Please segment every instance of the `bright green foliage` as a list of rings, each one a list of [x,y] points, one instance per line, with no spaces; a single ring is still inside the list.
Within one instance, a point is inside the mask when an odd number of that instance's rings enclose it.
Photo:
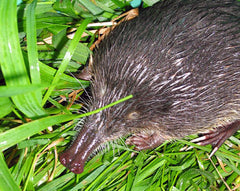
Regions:
[[[71,173],[57,160],[59,155],[68,145],[76,132],[73,130],[80,118],[101,111],[97,110],[91,113],[81,114],[82,103],[81,98],[85,88],[89,86],[89,82],[72,77],[78,73],[83,65],[87,64],[91,52],[89,48],[98,36],[91,30],[101,28],[97,26],[88,27],[88,23],[96,23],[109,21],[118,16],[129,8],[130,1],[120,0],[25,0],[17,6],[16,0],[0,0],[0,109],[0,190],[95,190],[121,190],[134,191],[144,190],[151,191],[170,190],[174,191],[191,190],[227,190],[227,184],[232,190],[240,181],[240,159],[239,154],[240,136],[238,132],[228,140],[212,158],[212,163],[208,158],[208,154],[211,150],[210,146],[202,147],[185,140],[166,142],[158,148],[152,151],[137,152],[125,146],[120,140],[113,143],[108,143],[105,150],[101,151],[87,162],[84,172],[78,175]],[[144,6],[153,4],[156,0],[144,0]],[[191,146],[195,147],[189,150],[182,148]],[[73,38],[67,38],[71,33],[75,34]],[[131,95],[119,101],[131,98]],[[101,109],[112,106],[111,104]],[[51,41],[47,41],[50,37]]]

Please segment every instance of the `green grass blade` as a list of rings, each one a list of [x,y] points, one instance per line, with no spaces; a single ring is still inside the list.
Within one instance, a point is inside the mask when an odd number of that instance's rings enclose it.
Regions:
[[[32,3],[27,6],[27,15],[26,19],[27,27],[26,26],[27,32],[27,45],[29,64],[29,68],[31,79],[32,84],[40,84],[40,75],[39,70],[40,70],[38,61],[37,42],[36,28],[35,15],[36,0],[34,0]]]
[[[38,191],[54,190],[58,190],[59,189],[63,186],[69,181],[74,178],[75,175],[72,173],[68,173],[70,174],[66,174],[55,180],[49,183],[45,186],[39,189]]]
[[[16,95],[23,94],[27,93],[32,92],[43,89],[44,88],[43,86],[35,85],[20,85],[18,86],[12,86],[14,87],[6,86],[0,86],[0,97],[10,97]]]
[[[78,115],[59,115],[55,116],[52,116],[39,119],[22,125],[4,132],[0,134],[0,150],[4,150],[31,136],[43,130],[52,125],[68,121],[78,117]]]
[[[133,98],[133,95],[129,95],[125,97],[109,104],[105,106],[95,110],[87,113],[85,114],[83,114],[83,116],[87,116],[98,113],[103,110],[118,104],[122,102],[127,101],[129,99]]]
[[[0,114],[0,118],[1,118],[8,114],[12,111],[12,104],[11,100],[7,97],[1,97],[0,95],[0,109],[1,107]],[[1,89],[0,91],[1,93]]]
[[[5,159],[1,151],[0,154],[0,181],[1,179],[0,184],[0,190],[3,191],[18,191],[18,190],[20,191],[19,187],[17,185],[13,179],[13,178],[5,162]]]
[[[65,74],[61,75],[60,79],[56,86],[56,89],[63,89],[68,88],[75,89],[79,89],[88,87],[90,83],[89,81],[79,80]],[[44,64],[40,62],[40,69],[42,80],[44,84],[50,85],[54,77],[54,75],[57,71],[56,69],[49,67],[50,66]]]
[[[35,10],[37,1],[35,0],[32,3],[27,6],[27,9],[26,14],[27,12],[26,22],[27,42],[28,59],[29,63],[29,68],[31,81],[33,85],[41,84],[40,72],[40,68],[38,59],[37,42],[36,25],[35,14]],[[38,90],[34,92],[38,102],[38,105],[41,105],[42,99],[42,95],[41,90]]]
[[[85,0],[79,0],[79,2],[87,8],[93,15],[97,15],[103,12],[103,10],[98,7],[93,3],[91,1]]]
[[[0,3],[0,24],[1,28],[0,39],[1,43],[0,44],[0,55],[1,59],[0,63],[3,75],[7,86],[29,85],[30,83],[29,77],[27,71],[25,64],[20,46],[18,34],[17,21],[17,13],[16,0],[12,0],[10,1],[6,0],[2,0]],[[20,110],[29,117],[33,118],[39,116],[46,115],[46,114],[39,103],[35,93],[24,94],[15,96],[11,96],[13,101],[18,108]]]
[[[43,105],[44,105],[54,89],[55,89],[56,85],[60,78],[63,74],[66,69],[68,64],[71,59],[78,44],[81,38],[81,36],[86,28],[88,23],[92,20],[88,19],[85,19],[80,26],[76,32],[72,41],[68,49],[68,50],[65,55],[61,65],[54,78],[52,82],[52,84],[48,90],[45,96],[44,97],[42,106]]]

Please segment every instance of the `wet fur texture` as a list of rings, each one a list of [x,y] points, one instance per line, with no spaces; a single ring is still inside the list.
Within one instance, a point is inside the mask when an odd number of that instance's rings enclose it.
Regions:
[[[75,148],[76,158],[82,152],[89,155],[94,149],[104,142],[118,138],[127,134],[144,132],[148,134],[154,134],[159,136],[161,140],[181,138],[187,135],[204,132],[211,129],[230,124],[240,119],[240,5],[236,1],[226,0],[172,0],[159,3],[150,8],[145,9],[137,18],[120,24],[104,39],[94,54],[93,65],[91,69],[93,73],[92,82],[92,96],[89,107],[90,112],[126,96],[132,94],[134,98],[114,106],[94,115],[88,117],[83,128],[91,131],[91,135],[85,137],[93,143],[89,148],[87,144]],[[77,160],[65,155],[66,159],[64,164],[71,169],[71,164],[79,162],[83,165],[87,157]]]

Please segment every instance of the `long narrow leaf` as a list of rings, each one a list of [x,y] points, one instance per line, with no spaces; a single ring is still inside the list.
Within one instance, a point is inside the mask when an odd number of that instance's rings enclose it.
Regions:
[[[21,85],[17,86],[12,86],[14,87],[8,86],[0,86],[0,97],[10,97],[15,95],[24,94],[30,92],[32,92],[37,90],[41,90],[43,87],[44,86],[34,85]]]
[[[10,0],[12,1],[4,0],[0,0],[0,24],[1,28],[0,39],[0,56],[1,58],[0,63],[6,84],[8,86],[29,85],[30,83],[29,77],[26,68],[22,54],[21,50],[18,36],[17,21],[17,9],[16,4],[17,6],[16,0]],[[18,108],[20,110],[29,117],[35,118],[33,117],[41,116],[46,114],[39,103],[35,93],[28,93],[11,97],[13,101]]]
[[[31,80],[32,84],[36,85],[37,84],[41,84],[40,75],[40,69],[38,60],[37,43],[36,27],[35,14],[36,0],[34,0],[32,3],[27,6],[27,15],[26,20],[27,26],[26,24],[27,34],[27,46],[28,54],[29,68]],[[37,98],[38,104],[41,105],[41,96],[42,98],[41,90],[35,91],[35,93]]]
[[[5,133],[0,134],[0,150],[4,150],[31,136],[41,131],[46,129],[48,127],[55,124],[65,122],[73,119],[77,117],[79,115],[71,115],[67,114],[69,115],[60,115],[47,117],[30,122],[17,127],[4,132]]]
[[[19,187],[17,185],[13,179],[13,178],[5,162],[4,156],[3,155],[1,151],[0,153],[0,190],[3,191],[18,191],[18,190],[20,191]]]

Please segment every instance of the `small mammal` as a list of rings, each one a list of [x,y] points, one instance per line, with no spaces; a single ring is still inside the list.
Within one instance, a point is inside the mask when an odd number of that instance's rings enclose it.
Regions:
[[[75,173],[83,172],[84,164],[90,154],[102,143],[129,134],[133,135],[126,140],[128,144],[134,145],[137,150],[155,148],[168,139],[179,139],[191,134],[202,133],[201,137],[196,140],[201,145],[212,144],[214,154],[223,142],[240,129],[240,3],[234,0],[166,0],[144,10],[135,18],[116,26],[100,44],[93,58],[91,86],[92,96],[89,106],[89,111],[94,110],[132,94],[133,98],[88,117],[74,142],[60,157],[61,163]]]

